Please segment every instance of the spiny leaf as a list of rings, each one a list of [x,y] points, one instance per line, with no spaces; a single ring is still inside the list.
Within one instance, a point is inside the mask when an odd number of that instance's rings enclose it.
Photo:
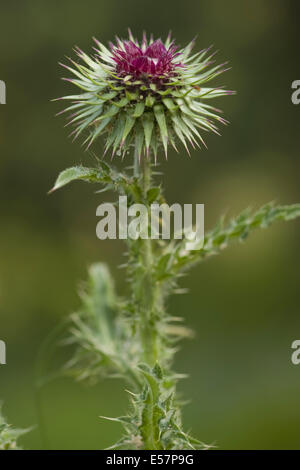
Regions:
[[[120,114],[117,119],[117,121],[111,133],[107,139],[105,147],[105,154],[109,148],[113,145],[113,152],[114,154],[121,141],[125,124],[125,113],[120,113]]]
[[[113,117],[107,117],[106,119],[102,120],[102,121],[99,126],[98,124],[95,130],[87,140],[87,141],[90,140],[89,145],[90,146],[96,138],[104,129],[108,125],[112,118]]]
[[[122,144],[123,144],[126,138],[129,134],[133,127],[135,123],[135,118],[133,118],[129,115],[127,115],[126,121],[122,137]]]
[[[100,161],[98,162],[99,168],[89,168],[81,166],[76,167],[72,167],[61,172],[58,177],[53,188],[49,191],[50,193],[60,188],[73,181],[80,180],[86,181],[92,183],[102,183],[116,190],[122,194],[126,193],[133,196],[136,189],[134,186],[133,181],[124,174],[115,170],[106,163]]]
[[[144,140],[144,132],[142,127],[140,123],[138,123],[136,127],[135,142],[135,147],[138,155],[139,161],[141,157]]]
[[[50,193],[68,184],[73,181],[78,180],[85,180],[91,182],[95,182],[99,181],[99,175],[100,175],[99,171],[93,168],[88,168],[80,166],[76,167],[72,167],[65,170],[60,173],[57,179],[53,188],[48,192]]]
[[[174,274],[180,270],[185,269],[209,256],[216,254],[228,246],[229,242],[236,240],[242,241],[255,229],[268,227],[273,222],[280,220],[288,221],[300,217],[300,204],[286,205],[281,205],[275,206],[272,202],[263,206],[255,212],[244,211],[238,216],[230,221],[225,228],[222,223],[217,225],[215,229],[205,235],[204,245],[201,249],[193,251],[189,251],[185,249],[186,241],[183,240],[177,244],[177,247],[174,252],[173,265],[169,268]]]
[[[162,100],[166,107],[172,112],[178,109],[178,105],[175,104],[172,99],[168,98],[165,98]]]
[[[151,113],[146,113],[143,115],[143,119],[142,121],[144,129],[145,137],[145,141],[147,152],[148,150],[150,145],[151,139],[152,134],[154,125],[153,117]]]

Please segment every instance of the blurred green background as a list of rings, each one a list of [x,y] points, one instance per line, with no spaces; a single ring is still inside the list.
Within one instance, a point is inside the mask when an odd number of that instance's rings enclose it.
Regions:
[[[219,0],[171,0],[144,2],[139,0],[33,1],[1,1],[0,78],[7,84],[7,105],[0,106],[0,187],[1,209],[0,252],[0,338],[7,342],[7,366],[0,366],[0,393],[9,421],[20,427],[35,425],[38,421],[34,385],[34,365],[40,345],[50,330],[79,305],[76,289],[91,262],[101,260],[110,264],[121,294],[127,293],[124,272],[117,267],[123,262],[121,241],[98,241],[95,234],[97,205],[110,195],[94,194],[94,187],[79,182],[51,196],[46,195],[60,170],[77,163],[92,164],[91,157],[76,143],[67,138],[64,119],[53,117],[60,107],[49,100],[67,93],[69,86],[58,79],[65,74],[58,64],[75,44],[91,53],[93,35],[104,43],[116,35],[125,36],[129,25],[137,36],[144,30],[165,38],[170,28],[181,46],[197,35],[197,49],[212,45],[219,50],[218,61],[230,60],[232,69],[215,82],[238,91],[236,96],[218,100],[231,124],[222,130],[222,137],[207,136],[208,151],[192,152],[192,158],[171,153],[167,164],[161,159],[167,198],[172,202],[205,204],[206,229],[210,228],[225,210],[230,217],[249,205],[256,207],[271,200],[286,203],[300,202],[299,120],[300,106],[291,104],[291,82],[300,78],[299,55],[299,2],[288,0]],[[300,338],[299,291],[300,221],[277,225],[255,234],[244,245],[237,245],[197,267],[181,284],[191,292],[172,299],[168,308],[175,316],[184,315],[187,324],[197,331],[195,339],[183,342],[175,368],[190,375],[179,388],[191,402],[184,409],[185,426],[204,442],[215,443],[222,449],[299,449],[300,393],[300,367],[291,364],[291,342]],[[121,430],[117,424],[100,421],[98,415],[115,416],[126,411],[127,399],[122,382],[108,380],[91,389],[66,379],[53,381],[43,389],[40,402],[45,426],[44,442],[37,427],[21,441],[26,448],[87,449],[105,448],[120,436]],[[101,156],[101,142],[93,148]]]

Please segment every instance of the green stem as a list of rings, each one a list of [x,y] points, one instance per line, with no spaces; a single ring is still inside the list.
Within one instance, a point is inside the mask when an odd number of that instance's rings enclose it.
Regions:
[[[153,254],[153,242],[150,236],[149,223],[148,226],[148,238],[140,238],[134,242],[133,248],[134,258],[136,263],[133,275],[133,283],[132,285],[137,316],[137,329],[141,343],[142,355],[140,361],[146,363],[151,369],[161,359],[159,356],[161,352],[159,345],[158,329],[157,320],[159,317],[158,312],[161,306],[161,298],[160,289],[154,278],[153,270],[155,262]],[[146,450],[153,450],[162,448],[159,442],[159,430],[157,418],[157,412],[158,392],[153,385],[149,390],[149,394],[143,408],[142,415],[142,430],[143,448]],[[151,210],[148,200],[148,192],[151,187],[151,160],[144,158],[140,165],[137,151],[135,151],[134,162],[134,176],[138,178],[141,191],[141,202],[146,205],[148,213],[148,222],[150,222]]]
[[[141,278],[137,280],[139,287],[137,291],[137,301],[140,312],[140,333],[143,351],[143,361],[150,366],[154,366],[158,358],[157,343],[157,334],[155,322],[155,313],[158,296],[158,290],[153,278],[153,267],[154,266],[152,241],[150,237],[146,239],[139,239],[140,251],[140,261],[142,265],[142,272]],[[143,159],[142,164],[139,163],[137,151],[135,154],[134,169],[135,175],[141,178],[143,202],[148,207],[148,220],[150,220],[150,207],[147,198],[147,193],[151,186],[151,166],[150,157]]]

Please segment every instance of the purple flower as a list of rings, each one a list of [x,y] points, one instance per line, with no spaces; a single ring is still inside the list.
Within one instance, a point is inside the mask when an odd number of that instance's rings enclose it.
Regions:
[[[124,77],[130,74],[134,79],[145,78],[155,81],[158,79],[167,78],[175,75],[177,67],[182,67],[182,64],[178,62],[174,62],[174,59],[180,54],[176,53],[177,48],[172,42],[167,49],[160,38],[148,44],[145,34],[140,48],[133,40],[123,41],[118,41],[117,46],[111,45],[112,58],[116,64],[116,70],[119,77]]]

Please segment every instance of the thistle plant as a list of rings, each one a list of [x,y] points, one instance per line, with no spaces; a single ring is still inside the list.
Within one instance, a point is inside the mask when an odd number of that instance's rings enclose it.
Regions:
[[[104,377],[122,377],[127,384],[131,404],[128,414],[117,418],[109,418],[123,425],[124,435],[113,449],[202,449],[208,447],[183,430],[181,414],[182,405],[176,391],[177,382],[185,375],[175,372],[173,363],[178,341],[192,333],[167,311],[166,302],[169,296],[179,291],[179,283],[183,272],[204,259],[221,251],[232,241],[245,239],[254,229],[266,227],[276,220],[290,220],[300,216],[300,204],[285,206],[268,204],[257,211],[247,210],[227,223],[223,221],[205,235],[204,244],[199,249],[189,250],[185,239],[170,241],[148,237],[126,240],[126,262],[124,266],[128,283],[128,293],[124,299],[118,296],[108,268],[103,262],[90,266],[88,281],[80,293],[81,307],[70,319],[68,344],[73,344],[74,354],[64,370],[80,380],[95,382]],[[95,39],[95,54],[91,57],[78,48],[74,49],[80,61],[70,59],[70,65],[63,65],[73,76],[65,78],[78,89],[77,93],[59,98],[68,101],[68,106],[61,113],[72,113],[68,124],[73,126],[72,134],[74,138],[83,136],[83,144],[89,149],[102,135],[105,143],[95,167],[76,166],[63,171],[59,176],[52,191],[76,180],[83,180],[127,197],[129,206],[135,203],[145,204],[149,213],[152,202],[165,203],[162,187],[157,183],[156,164],[160,150],[167,156],[169,143],[176,151],[179,143],[189,152],[189,145],[203,148],[205,132],[218,133],[217,125],[226,123],[219,110],[208,104],[209,100],[234,93],[219,86],[211,86],[210,82],[226,70],[226,64],[214,64],[214,54],[209,48],[193,54],[194,41],[182,49],[178,49],[169,35],[165,42],[144,36],[139,43],[129,31],[129,40],[118,39],[106,47]],[[102,158],[108,151],[117,160],[126,157],[132,165],[126,172],[118,170]]]

